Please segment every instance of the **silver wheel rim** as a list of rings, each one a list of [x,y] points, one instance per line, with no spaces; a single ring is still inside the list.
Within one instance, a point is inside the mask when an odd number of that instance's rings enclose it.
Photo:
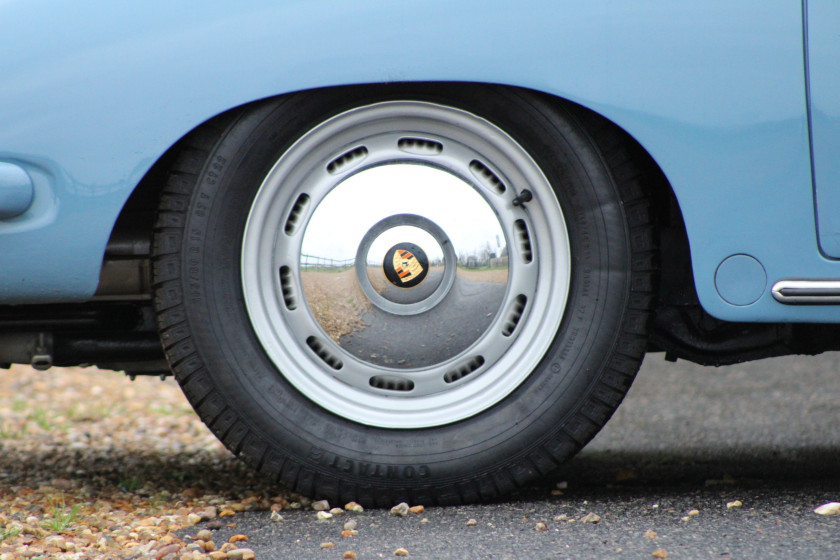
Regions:
[[[241,268],[246,307],[255,332],[266,353],[285,378],[305,396],[332,413],[355,422],[385,428],[423,428],[453,423],[489,409],[516,389],[543,359],[560,325],[568,296],[571,260],[565,221],[550,184],[532,158],[511,136],[479,116],[454,108],[425,102],[393,101],[360,107],[332,117],[307,132],[282,155],[265,178],[253,202],[244,233]],[[516,199],[526,189],[533,199],[523,203]]]

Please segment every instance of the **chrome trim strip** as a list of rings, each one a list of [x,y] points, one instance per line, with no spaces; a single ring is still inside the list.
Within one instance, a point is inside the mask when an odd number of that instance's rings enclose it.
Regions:
[[[784,304],[840,304],[840,280],[824,280],[781,280],[775,283],[772,289],[773,298]]]

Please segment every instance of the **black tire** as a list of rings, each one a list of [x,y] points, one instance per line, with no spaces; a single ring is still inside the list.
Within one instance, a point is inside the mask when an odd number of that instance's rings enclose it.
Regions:
[[[421,504],[454,504],[491,499],[534,481],[573,456],[607,421],[631,385],[646,348],[646,330],[656,274],[649,198],[625,148],[626,140],[609,125],[581,109],[526,91],[500,87],[414,85],[333,89],[295,94],[249,106],[209,123],[188,137],[161,199],[153,250],[154,297],[163,345],[174,374],[199,416],[232,452],[245,458],[258,470],[301,494],[343,503],[352,499],[368,505],[389,506],[401,500]],[[296,388],[274,363],[264,337],[256,333],[242,290],[243,233],[258,190],[276,163],[297,139],[328,119],[350,109],[395,100],[409,100],[457,108],[487,120],[513,138],[537,164],[553,188],[566,222],[571,268],[565,307],[534,370],[525,372],[508,393],[485,409],[440,425],[394,428],[366,425],[318,405]],[[291,343],[305,351],[306,341]]]

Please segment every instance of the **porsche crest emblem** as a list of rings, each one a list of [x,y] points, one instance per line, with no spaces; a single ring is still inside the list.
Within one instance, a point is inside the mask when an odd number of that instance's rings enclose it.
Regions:
[[[411,288],[421,283],[428,274],[429,263],[425,252],[417,245],[410,243],[400,243],[391,248],[386,254],[383,264],[383,269],[388,280],[394,285],[401,288]]]

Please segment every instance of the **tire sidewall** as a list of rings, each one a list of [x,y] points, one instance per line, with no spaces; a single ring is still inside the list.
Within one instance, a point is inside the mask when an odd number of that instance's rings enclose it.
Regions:
[[[437,486],[505,469],[546,446],[556,446],[572,437],[573,447],[561,452],[570,455],[598,429],[578,429],[577,424],[587,424],[581,407],[607,367],[621,331],[630,285],[628,233],[619,195],[605,163],[573,115],[539,97],[501,88],[448,88],[444,93],[435,87],[395,87],[384,90],[359,89],[296,95],[256,106],[236,121],[215,147],[203,169],[188,208],[182,247],[182,285],[187,322],[208,379],[251,436],[312,472],[375,487],[399,487],[407,484]],[[532,155],[554,188],[567,223],[572,260],[568,303],[557,335],[540,364],[518,388],[487,411],[446,426],[412,430],[380,429],[351,422],[312,403],[289,383],[266,355],[250,324],[241,286],[241,250],[243,233],[253,199],[271,167],[294,140],[320,122],[347,109],[379,101],[406,98],[448,104],[482,116],[510,134]],[[247,436],[227,432],[216,434],[235,450],[243,446],[234,439]]]

